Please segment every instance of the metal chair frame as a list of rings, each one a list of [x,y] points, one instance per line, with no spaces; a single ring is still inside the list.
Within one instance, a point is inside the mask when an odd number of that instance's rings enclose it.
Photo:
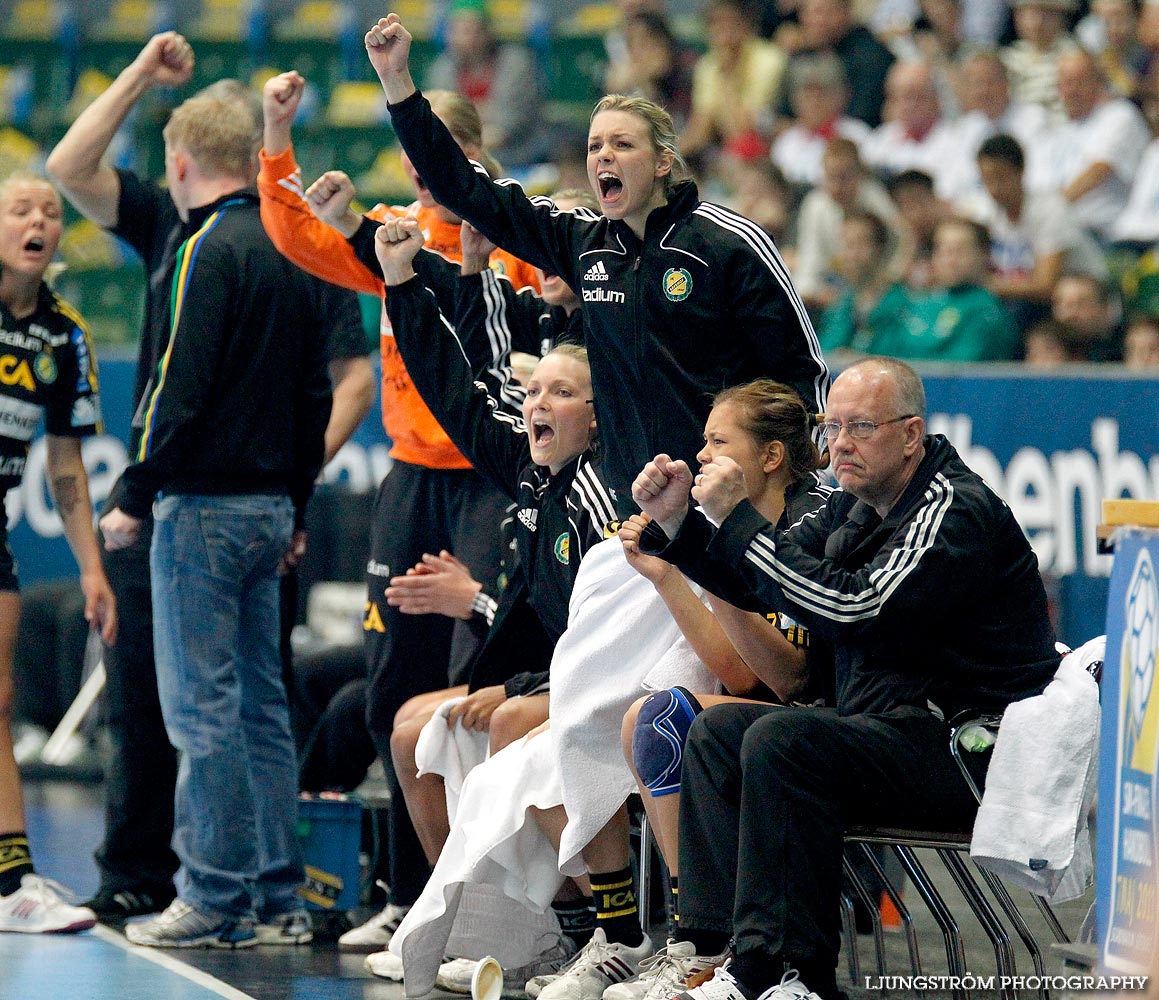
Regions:
[[[885,828],[853,828],[846,833],[846,844],[860,850],[900,914],[906,935],[912,974],[921,975],[921,960],[912,917],[870,846],[883,844],[892,850],[941,931],[950,975],[960,977],[967,974],[965,950],[959,923],[915,853],[918,848],[934,850],[992,944],[999,976],[1015,976],[1016,967],[1009,932],[975,877],[975,871],[1028,952],[1039,980],[1046,972],[1042,949],[1007,888],[996,875],[962,859],[969,851],[971,832],[922,831]],[[966,765],[961,744],[962,733],[971,726],[981,726],[995,732],[1001,720],[1001,713],[977,713],[957,717],[951,722],[950,751],[977,802],[981,802],[981,791]],[[884,936],[877,902],[847,857],[843,865],[856,894],[866,905],[872,918],[875,958],[879,976],[885,974]],[[858,954],[852,900],[843,893],[842,912],[851,981],[860,982],[860,960]],[[1045,898],[1031,895],[1057,942],[1068,943],[1070,939]],[[955,1000],[964,1000],[967,994],[963,988],[953,990]],[[1004,998],[1017,995],[1007,986],[1001,991]],[[1040,986],[1037,994],[1047,1000],[1048,990]]]

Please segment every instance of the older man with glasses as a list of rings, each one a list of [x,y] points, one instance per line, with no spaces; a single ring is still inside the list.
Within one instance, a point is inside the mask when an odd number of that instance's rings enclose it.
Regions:
[[[1036,557],[1008,507],[964,464],[946,438],[925,434],[925,393],[916,372],[895,358],[869,358],[852,366],[835,379],[821,426],[841,490],[812,518],[771,526],[746,501],[742,473],[730,459],[714,459],[693,481],[686,466],[660,455],[637,477],[632,495],[672,541],[660,553],[731,600],[777,608],[834,644],[836,707],[810,708],[733,704],[711,708],[696,719],[689,735],[682,774],[679,940],[698,955],[717,955],[733,935],[735,960],[707,983],[681,995],[699,1000],[745,1000],[840,996],[836,986],[843,834],[850,824],[966,828],[973,818],[975,800],[950,756],[947,720],[965,709],[997,710],[1043,689],[1059,664]],[[708,519],[688,511],[689,489]]]

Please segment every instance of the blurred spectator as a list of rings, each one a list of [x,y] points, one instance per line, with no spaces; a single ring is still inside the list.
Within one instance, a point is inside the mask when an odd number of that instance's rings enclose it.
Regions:
[[[827,142],[838,135],[844,137],[859,145],[869,133],[869,128],[861,121],[844,114],[849,100],[849,88],[841,62],[832,52],[821,52],[802,56],[791,63],[788,74],[788,87],[795,123],[780,133],[772,147],[771,158],[791,182],[812,187],[820,183],[822,176],[821,162]]]
[[[1057,280],[1064,273],[1086,273],[1101,281],[1108,277],[1104,256],[1092,238],[1082,230],[1065,200],[1054,192],[1027,192],[1023,184],[1024,166],[1023,148],[1009,135],[995,135],[984,141],[977,157],[985,192],[961,203],[962,212],[988,228],[991,237],[990,256],[993,274],[988,286],[999,298],[1024,303],[1049,304]]]
[[[1147,316],[1134,318],[1128,326],[1124,339],[1123,359],[1126,366],[1134,370],[1147,371],[1153,374],[1159,369],[1159,318]]]
[[[793,193],[787,180],[779,168],[769,160],[731,161],[727,171],[732,195],[726,199],[726,203],[747,218],[755,222],[775,240],[781,253],[791,267],[789,240],[794,200]]]
[[[844,65],[846,79],[851,82],[852,92],[847,113],[874,128],[881,123],[885,89],[885,78],[895,57],[863,24],[856,21],[850,0],[802,0],[799,14],[801,30],[801,49],[791,58],[792,62],[810,52],[832,51]],[[781,112],[787,116],[791,111],[787,99],[782,103]]]
[[[548,159],[553,145],[542,107],[544,98],[542,78],[532,52],[525,45],[500,44],[493,32],[484,0],[454,0],[449,9],[445,49],[429,67],[424,85],[428,89],[444,89],[464,94],[478,109],[483,126],[483,144],[505,169],[522,167]]]
[[[627,56],[623,62],[609,63],[605,81],[605,92],[642,96],[664,107],[670,114],[677,129],[683,129],[687,123],[692,106],[692,68],[695,61],[694,53],[677,39],[664,15],[650,10],[630,14],[624,21],[623,33]]]
[[[932,269],[933,288],[929,293],[912,292],[903,323],[891,323],[873,345],[876,352],[907,359],[958,361],[1013,360],[1019,347],[1017,335],[1002,305],[985,286],[989,249],[989,235],[984,226],[964,218],[947,218],[938,223],[935,230]]]
[[[1052,129],[1042,143],[1041,155],[1034,159],[1028,185],[1037,190],[1058,190],[1073,207],[1080,223],[1103,241],[1110,238],[1113,224],[1127,204],[1131,181],[1151,135],[1141,114],[1130,101],[1110,96],[1093,55],[1077,49],[1062,56],[1058,64],[1058,89],[1066,111],[1066,121]]]
[[[888,184],[888,190],[896,209],[905,239],[906,256],[901,265],[901,273],[906,284],[915,289],[927,289],[931,283],[930,266],[933,250],[933,236],[938,223],[952,214],[952,206],[936,196],[933,179],[929,174],[916,170],[907,170],[893,177]]]
[[[1129,98],[1135,97],[1139,83],[1146,74],[1153,59],[1153,53],[1140,42],[1138,33],[1140,0],[1093,0],[1090,6],[1090,14],[1075,30],[1083,46],[1094,53],[1111,91],[1117,96]]]
[[[1024,360],[1027,366],[1040,369],[1051,369],[1083,361],[1083,356],[1074,348],[1064,325],[1053,319],[1047,319],[1036,324],[1025,334],[1023,340]]]
[[[822,308],[831,304],[837,295],[835,263],[841,242],[841,224],[846,214],[856,211],[870,212],[893,226],[899,214],[882,185],[863,170],[856,145],[850,140],[838,137],[829,142],[822,160],[822,185],[809,192],[802,202],[798,220],[798,255],[794,277],[798,292],[809,308]]]
[[[1008,10],[1007,0],[970,0],[962,4],[959,12],[962,38],[967,44],[990,47],[997,43],[1006,25]],[[899,35],[909,34],[915,27],[928,23],[928,17],[918,0],[878,0],[865,22],[878,37],[892,39]]]
[[[799,18],[801,0],[754,0],[750,7],[756,11],[758,26],[758,32],[761,36],[775,41],[790,52],[796,50],[801,45]]]
[[[1004,133],[1016,139],[1025,153],[1031,153],[1047,128],[1047,114],[1042,106],[1012,100],[1005,66],[994,51],[972,53],[963,60],[959,73],[962,115],[954,124],[959,152],[954,158],[954,163],[945,169],[945,189],[954,200],[982,193],[982,183],[978,173],[977,153],[984,140],[993,135]]]
[[[1063,116],[1057,85],[1058,60],[1064,54],[1075,50],[1078,46],[1068,32],[1070,18],[1077,9],[1077,0],[1013,0],[1016,41],[1002,50],[1001,57],[1007,68],[1011,91],[1017,101],[1042,105],[1057,120]]]
[[[619,17],[615,24],[605,34],[604,41],[608,62],[606,73],[619,77],[629,74],[631,70],[626,66],[633,58],[629,52],[626,34],[626,25],[629,19],[638,14],[648,12],[664,18],[668,17],[666,0],[615,0],[615,6],[618,10]]]
[[[1056,285],[1052,301],[1052,318],[1062,324],[1067,342],[1077,357],[1086,361],[1119,361],[1120,354],[1116,336],[1117,304],[1110,286],[1086,275],[1064,275]]]
[[[911,169],[921,170],[934,177],[939,193],[944,193],[943,177],[949,177],[949,168],[954,162],[957,151],[955,132],[951,124],[942,118],[932,72],[927,64],[920,62],[897,62],[890,69],[886,82],[885,123],[877,127],[861,144],[862,158],[867,165],[886,176],[892,176]]]
[[[1156,62],[1139,86],[1138,100],[1152,139],[1142,154],[1135,172],[1126,206],[1113,225],[1111,232],[1112,240],[1134,257],[1146,251],[1159,240],[1159,62]]]
[[[681,152],[687,157],[697,157],[716,145],[734,155],[749,159],[767,155],[772,128],[773,111],[778,102],[787,61],[786,55],[780,47],[756,36],[755,26],[743,0],[709,0],[704,12],[708,45],[706,53],[697,60],[693,74],[692,111],[680,141]]]
[[[904,311],[906,296],[904,288],[891,279],[888,265],[890,231],[878,216],[866,212],[850,212],[844,219],[841,230],[841,243],[836,266],[846,286],[822,316],[818,333],[821,346],[825,352],[843,349],[864,353],[877,353],[876,340],[889,324],[897,322]]]
[[[919,15],[910,30],[894,35],[891,41],[891,48],[900,62],[924,62],[930,66],[942,114],[948,120],[956,119],[960,113],[958,89],[958,63],[964,54],[966,46],[962,14],[961,0],[920,0]]]

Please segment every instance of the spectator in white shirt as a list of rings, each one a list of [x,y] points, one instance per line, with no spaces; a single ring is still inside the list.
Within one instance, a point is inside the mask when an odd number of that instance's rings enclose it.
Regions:
[[[1151,135],[1139,110],[1127,100],[1111,97],[1093,55],[1078,49],[1063,56],[1058,63],[1058,90],[1066,110],[1067,120],[1051,130],[1043,145],[1043,155],[1036,160],[1029,184],[1036,190],[1056,190],[1072,205],[1081,224],[1103,242],[1110,240],[1113,224],[1125,207],[1137,166]]]
[[[838,292],[836,261],[841,239],[841,227],[845,214],[856,210],[872,213],[884,221],[896,235],[898,228],[898,211],[880,182],[865,173],[856,146],[851,140],[839,137],[830,140],[822,160],[823,179],[821,186],[809,192],[803,200],[798,217],[798,250],[794,281],[803,300],[812,309],[824,308],[834,302]]]
[[[1135,256],[1144,252],[1159,241],[1159,61],[1157,61],[1139,87],[1139,100],[1144,118],[1154,138],[1144,151],[1137,167],[1126,206],[1114,224],[1111,235],[1116,247],[1126,250]]]
[[[959,151],[954,164],[947,168],[948,177],[944,185],[949,198],[960,200],[983,193],[982,183],[978,173],[977,156],[979,148],[986,139],[996,134],[1007,134],[1016,139],[1026,155],[1032,155],[1037,142],[1047,130],[1047,115],[1042,106],[1012,100],[1005,66],[994,51],[978,51],[966,57],[960,65],[960,89],[963,114],[954,124]]]
[[[841,60],[832,52],[821,52],[802,56],[791,63],[788,72],[788,86],[795,123],[780,134],[772,145],[771,158],[790,182],[811,187],[817,186],[822,180],[822,158],[828,141],[838,136],[847,138],[859,145],[871,131],[865,123],[844,114],[849,98],[848,84]]]
[[[886,79],[885,123],[875,129],[861,144],[862,157],[867,165],[887,177],[912,169],[920,170],[933,176],[941,194],[941,178],[958,153],[953,126],[941,118],[938,96],[930,66],[920,62],[894,63]]]
[[[983,142],[977,158],[985,192],[961,204],[962,212],[986,226],[990,233],[992,275],[988,288],[1003,301],[1047,305],[1062,273],[1088,274],[1102,282],[1108,275],[1102,252],[1092,238],[1082,230],[1065,200],[1055,192],[1027,192],[1023,186],[1024,154],[1018,142],[1009,135],[995,135]]]

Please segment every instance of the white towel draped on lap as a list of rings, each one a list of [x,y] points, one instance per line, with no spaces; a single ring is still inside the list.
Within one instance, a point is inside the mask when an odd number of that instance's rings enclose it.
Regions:
[[[464,701],[465,697],[455,697],[442,703],[420,733],[415,752],[418,775],[435,774],[443,777],[449,818],[453,823],[462,787],[468,773],[487,758],[489,745],[488,733],[465,729],[460,723],[448,729],[447,718],[450,710]]]
[[[978,864],[1012,883],[1056,902],[1080,896],[1092,882],[1093,866],[1087,820],[1097,778],[1097,755],[1100,714],[1097,683],[1086,668],[1090,662],[1103,659],[1105,637],[1098,637],[1064,657],[1054,678],[1042,694],[1010,704],[1004,713],[987,773],[984,796],[973,829],[971,855]]]
[[[550,731],[538,736],[513,743],[471,770],[462,785],[457,811],[448,841],[424,890],[391,939],[390,950],[404,961],[406,996],[422,996],[434,988],[436,973],[444,955],[479,959],[490,953],[505,969],[523,966],[555,942],[560,928],[550,905],[564,878],[558,873],[556,851],[527,812],[531,806],[545,809],[562,803]]]
[[[569,818],[560,848],[560,870],[571,876],[585,871],[580,853],[636,787],[622,751],[620,735],[623,716],[634,700],[647,692],[680,684],[699,694],[718,690],[718,682],[693,652],[653,585],[629,566],[619,538],[611,538],[590,549],[581,564],[569,606],[569,626],[557,644],[552,661],[550,715],[566,812]]]

